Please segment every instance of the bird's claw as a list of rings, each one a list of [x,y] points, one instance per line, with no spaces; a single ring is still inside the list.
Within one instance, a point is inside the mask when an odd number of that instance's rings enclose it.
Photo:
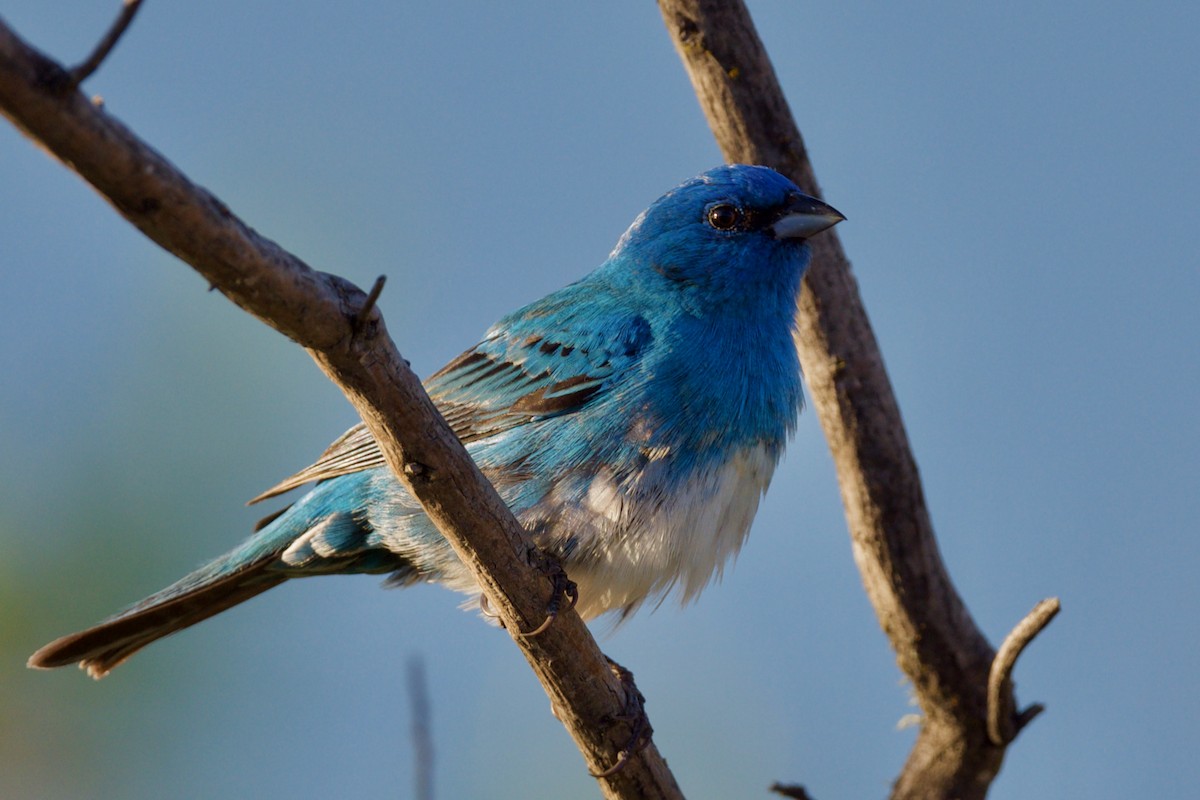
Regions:
[[[495,620],[498,625],[503,628],[504,623],[499,613],[492,610],[490,602],[486,594],[481,592],[478,599],[481,614],[491,620]]]
[[[618,679],[625,693],[625,702],[624,713],[614,717],[614,721],[625,722],[630,728],[630,738],[619,752],[617,760],[611,767],[599,773],[591,773],[594,778],[605,778],[616,774],[624,768],[635,754],[646,748],[652,740],[653,729],[645,712],[645,698],[635,684],[633,673],[610,658],[608,660],[611,669]]]

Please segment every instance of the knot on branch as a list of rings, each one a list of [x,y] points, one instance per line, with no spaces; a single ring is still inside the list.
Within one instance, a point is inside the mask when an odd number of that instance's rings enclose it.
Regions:
[[[679,12],[673,19],[679,41],[688,47],[704,50],[705,46],[703,34],[699,25],[696,20]]]
[[[405,462],[403,468],[405,475],[415,482],[432,482],[435,471],[430,467],[420,462],[411,460]]]

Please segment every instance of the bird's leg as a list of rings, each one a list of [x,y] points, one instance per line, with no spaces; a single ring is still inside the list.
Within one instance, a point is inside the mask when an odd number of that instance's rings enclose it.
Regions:
[[[606,656],[610,668],[620,683],[625,693],[624,714],[614,717],[614,721],[627,723],[631,736],[619,753],[616,763],[611,767],[598,774],[593,773],[593,777],[602,778],[611,776],[622,770],[633,755],[649,745],[653,734],[653,729],[644,708],[645,698],[637,687],[632,672]]]

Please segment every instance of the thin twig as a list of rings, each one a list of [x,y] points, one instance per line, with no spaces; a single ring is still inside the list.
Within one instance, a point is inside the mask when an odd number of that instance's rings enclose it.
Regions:
[[[68,71],[67,91],[72,91],[96,71],[115,46],[131,23],[141,5],[142,0],[123,0],[121,11],[105,35],[98,43],[90,55],[82,62]]]
[[[380,296],[386,282],[386,275],[380,275],[376,280],[359,310],[356,313],[353,324],[353,329],[356,336],[359,333],[369,317]]]
[[[1014,717],[1012,705],[1011,676],[1017,660],[1024,649],[1049,623],[1061,610],[1059,598],[1048,598],[1039,602],[1024,619],[1018,623],[1003,641],[992,663],[988,681],[987,726],[989,739],[994,745],[1003,746],[1012,740],[1020,729],[1045,709],[1041,704],[1034,704]]]
[[[411,732],[413,742],[415,799],[420,800],[433,800],[434,752],[431,723],[431,712],[423,658],[414,655],[407,663],[407,685],[412,714]]]

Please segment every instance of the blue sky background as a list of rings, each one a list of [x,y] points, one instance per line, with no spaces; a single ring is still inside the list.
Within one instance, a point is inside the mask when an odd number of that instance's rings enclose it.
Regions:
[[[826,198],[850,218],[840,227],[905,415],[945,559],[977,621],[995,643],[1043,596],[1061,595],[1065,611],[1025,655],[1016,673],[1020,700],[1049,706],[1011,750],[991,797],[1190,797],[1200,784],[1198,592],[1200,275],[1195,238],[1200,179],[1200,7],[1193,3],[846,4],[756,1],[751,7],[806,139]],[[30,651],[157,589],[241,539],[261,513],[241,503],[312,458],[356,419],[349,406],[300,349],[227,303],[189,269],[148,242],[67,170],[0,125],[0,795],[9,798],[411,797],[411,744],[403,665],[418,655],[429,669],[439,797],[543,798],[599,796],[535,680],[507,637],[458,609],[459,597],[434,587],[388,593],[371,577],[297,581],[146,651],[99,684],[72,670],[37,674],[22,667]],[[394,339],[422,375],[468,347],[498,317],[597,266],[635,214],[667,188],[721,160],[653,3],[213,3],[150,3],[87,91],[257,228],[312,264],[368,286],[380,272],[390,277],[380,303]],[[855,573],[829,455],[812,412],[807,412],[737,565],[693,607],[640,615],[601,645],[638,675],[660,746],[689,798],[762,797],[773,780],[804,782],[817,798],[884,797],[915,737],[896,723],[915,709]],[[118,3],[7,0],[0,14],[25,37],[62,61],[79,61],[107,25]]]

